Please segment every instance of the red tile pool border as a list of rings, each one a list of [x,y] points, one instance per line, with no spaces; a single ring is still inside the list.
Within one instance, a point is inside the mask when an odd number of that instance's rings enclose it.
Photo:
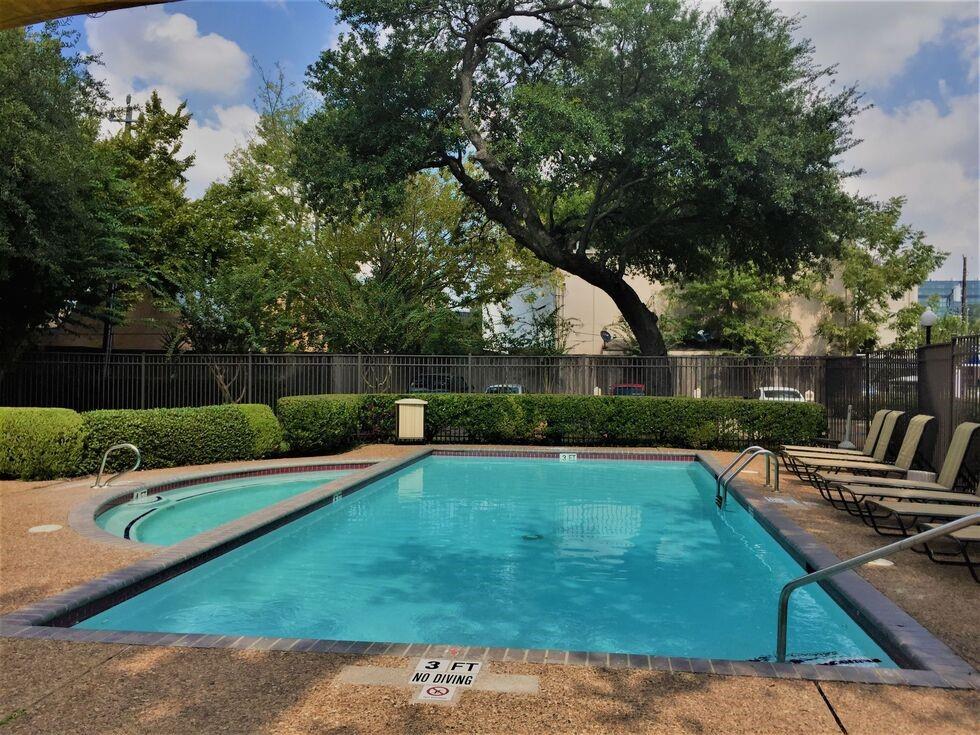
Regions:
[[[716,475],[721,466],[711,457],[702,453],[578,450],[574,448],[548,449],[481,450],[468,447],[426,447],[399,459],[380,463],[364,472],[342,478],[165,549],[159,554],[0,618],[0,637],[145,645],[397,656],[448,655],[448,651],[485,660],[688,672],[730,676],[746,676],[980,690],[980,678],[975,670],[902,610],[851,571],[821,585],[897,662],[911,664],[914,668],[886,669],[652,656],[644,654],[456,646],[382,642],[73,629],[71,625],[180,574],[431,455],[444,456],[556,457],[563,452],[575,452],[589,459],[630,459],[668,461],[698,461]],[[838,560],[818,541],[766,502],[762,494],[737,478],[731,483],[730,494],[805,568],[820,568]]]
[[[639,451],[621,450],[623,451],[568,448],[564,447],[555,449],[492,449],[450,448],[438,447],[433,450],[433,456],[464,456],[475,457],[557,459],[563,454],[575,454],[579,459],[590,460],[615,460],[672,462],[690,462],[697,461],[697,455],[689,452]]]

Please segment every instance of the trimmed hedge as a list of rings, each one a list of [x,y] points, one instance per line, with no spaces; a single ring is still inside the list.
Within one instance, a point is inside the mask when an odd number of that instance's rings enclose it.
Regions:
[[[271,408],[264,404],[240,404],[236,407],[244,413],[253,435],[251,458],[257,459],[283,453],[286,449],[282,427]]]
[[[324,395],[320,396],[302,396],[281,398],[277,405],[277,412],[290,451],[297,454],[315,454],[348,446],[356,440],[359,430],[360,409],[363,400],[372,396]],[[383,431],[394,434],[393,418],[389,429],[385,424]]]
[[[143,459],[142,467],[149,469],[257,458],[271,454],[281,443],[281,436],[272,425],[275,418],[268,406],[253,405],[227,405],[187,408],[135,410],[98,410],[83,414],[86,438],[82,470],[87,473],[97,472],[104,451],[111,445],[123,442],[133,443],[139,448]],[[116,468],[128,465],[132,460],[126,455],[109,461]]]
[[[57,408],[0,408],[0,477],[29,479],[44,479],[68,476],[78,473],[84,445],[83,420],[81,415],[69,409]]]
[[[753,444],[810,443],[827,429],[824,407],[814,403],[675,397],[630,397],[539,395],[434,394],[415,396],[427,400],[425,428],[427,439],[451,439],[463,442],[496,443],[670,446],[693,448],[735,448]],[[298,453],[318,453],[349,445],[359,438],[391,442],[395,437],[395,401],[404,396],[375,394],[304,396],[279,399],[278,412],[288,444]]]

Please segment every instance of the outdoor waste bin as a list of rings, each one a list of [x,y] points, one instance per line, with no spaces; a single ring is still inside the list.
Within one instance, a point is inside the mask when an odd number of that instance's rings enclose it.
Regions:
[[[398,443],[418,443],[424,441],[424,417],[427,401],[409,398],[396,401],[396,431]]]

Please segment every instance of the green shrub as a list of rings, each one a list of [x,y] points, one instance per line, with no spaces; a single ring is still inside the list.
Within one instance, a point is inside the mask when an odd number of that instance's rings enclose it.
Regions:
[[[71,409],[53,408],[0,408],[0,477],[15,477],[23,479],[48,479],[78,475],[84,441],[83,417]]]
[[[252,458],[262,458],[282,453],[286,449],[282,427],[271,408],[264,404],[240,404],[236,407],[244,414],[252,433]]]
[[[83,414],[86,431],[86,439],[83,467],[86,472],[97,472],[104,451],[113,444],[128,442],[135,444],[140,450],[143,460],[142,466],[148,469],[256,458],[267,449],[273,440],[273,429],[255,406],[222,405],[194,408],[131,410],[99,410]],[[121,456],[112,462],[114,468],[129,465],[131,457]]]
[[[277,411],[290,451],[300,454],[314,454],[348,446],[355,442],[358,432],[362,396],[342,395],[294,396],[280,399],[277,405]]]
[[[425,426],[427,439],[482,443],[625,445],[699,448],[736,448],[751,444],[809,443],[824,432],[827,423],[823,407],[812,403],[774,402],[738,399],[699,399],[683,397],[631,397],[540,395],[431,394],[415,396],[427,401]],[[392,441],[395,437],[395,403],[402,395],[327,395],[284,398],[279,401],[278,412],[291,448],[300,453],[316,453],[350,445],[359,437],[380,441]]]

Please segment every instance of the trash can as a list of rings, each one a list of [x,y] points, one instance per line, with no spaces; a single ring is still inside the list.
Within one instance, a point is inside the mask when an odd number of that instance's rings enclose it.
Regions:
[[[398,443],[419,443],[424,442],[424,417],[427,401],[409,398],[396,401],[396,432]]]

